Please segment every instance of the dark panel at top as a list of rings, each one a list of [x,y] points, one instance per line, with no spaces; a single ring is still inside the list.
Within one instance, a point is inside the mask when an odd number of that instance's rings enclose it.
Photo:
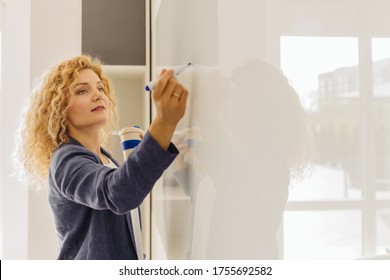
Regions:
[[[145,65],[145,0],[83,0],[82,5],[82,52],[98,56],[105,64],[116,65]]]

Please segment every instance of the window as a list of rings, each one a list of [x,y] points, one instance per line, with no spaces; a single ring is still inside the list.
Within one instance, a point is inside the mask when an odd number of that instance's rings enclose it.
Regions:
[[[359,148],[356,138],[359,127],[359,97],[356,92],[345,92],[344,80],[347,75],[357,76],[358,70],[358,45],[357,38],[292,37],[281,37],[281,63],[284,73],[288,77],[300,96],[301,100],[309,114],[309,121],[314,143],[314,148],[318,153],[315,158],[314,173],[312,177],[301,184],[294,187],[290,194],[290,200],[319,200],[360,198],[363,193],[357,185],[358,178],[352,176],[353,168],[358,168],[359,164],[358,160]],[[321,90],[320,85],[326,85]]]
[[[372,62],[368,65],[359,62],[362,53],[369,51],[359,44],[359,38],[349,37],[313,37],[283,36],[281,40],[281,67],[299,93],[308,115],[309,125],[312,135],[315,154],[313,158],[313,172],[309,178],[301,182],[295,182],[291,187],[289,201],[284,217],[284,259],[352,259],[365,255],[386,253],[386,248],[390,247],[390,218],[389,211],[390,173],[389,140],[390,126],[386,120],[390,120],[390,83],[385,79],[390,60],[390,39],[372,39]],[[372,67],[372,79],[361,74],[369,71]],[[304,240],[306,246],[300,246],[298,240]],[[370,85],[363,89],[362,85]]]
[[[390,45],[390,38],[372,38],[372,45],[373,77],[373,85],[375,133],[375,156],[378,167],[375,171],[376,183],[376,198],[381,199],[390,198],[390,145],[388,144],[390,139],[390,125],[387,120],[389,119],[390,115]]]
[[[390,125],[388,121],[390,117],[390,38],[372,38],[373,81],[374,111],[375,133],[375,160],[377,167],[375,170],[375,199],[379,202],[385,203],[386,207],[378,209],[376,215],[376,248],[377,252],[386,252],[390,246],[390,216],[389,203],[385,201],[390,198]]]

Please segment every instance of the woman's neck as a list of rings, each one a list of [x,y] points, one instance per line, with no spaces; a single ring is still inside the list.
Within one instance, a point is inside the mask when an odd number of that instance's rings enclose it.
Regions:
[[[86,148],[97,155],[102,159],[102,157],[105,158],[102,154],[101,151],[101,146],[100,131],[88,131],[88,132],[76,130],[77,131],[71,131],[70,130],[69,135],[78,141]]]

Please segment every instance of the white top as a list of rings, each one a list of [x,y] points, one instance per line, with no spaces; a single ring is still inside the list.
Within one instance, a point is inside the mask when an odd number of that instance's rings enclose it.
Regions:
[[[109,161],[109,163],[105,164],[104,165],[111,168],[117,168],[116,164],[113,162],[107,157],[106,157]]]

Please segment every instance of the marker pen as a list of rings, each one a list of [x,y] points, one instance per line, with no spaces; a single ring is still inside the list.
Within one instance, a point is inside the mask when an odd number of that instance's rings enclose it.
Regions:
[[[183,71],[191,65],[191,62],[185,65],[179,66],[175,68],[174,69],[174,76],[176,76],[183,72]],[[145,86],[145,90],[148,91],[152,91],[156,85],[157,84],[157,80],[152,80]]]

